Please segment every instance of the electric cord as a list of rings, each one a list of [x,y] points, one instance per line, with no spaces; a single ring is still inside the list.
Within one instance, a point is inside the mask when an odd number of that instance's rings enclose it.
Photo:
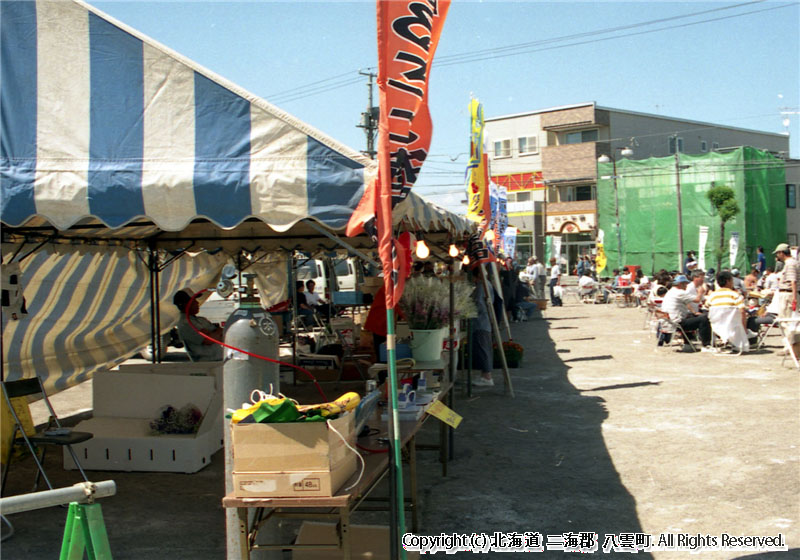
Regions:
[[[188,323],[193,330],[205,339],[229,349],[239,352],[252,357],[273,363],[290,367],[300,371],[307,375],[312,380],[325,403],[329,400],[314,376],[307,370],[299,366],[250,352],[218,340],[206,334],[199,329],[192,323],[189,311],[192,302],[199,296],[209,289],[204,289],[191,296],[190,300],[185,307],[184,312]]]
[[[360,482],[365,471],[365,461],[363,457],[346,439],[333,425],[331,421],[327,420],[326,422],[329,429],[331,429],[343,442],[348,449],[355,453],[359,460],[360,464],[360,470],[358,478],[349,486],[345,488],[346,492],[357,486]]]

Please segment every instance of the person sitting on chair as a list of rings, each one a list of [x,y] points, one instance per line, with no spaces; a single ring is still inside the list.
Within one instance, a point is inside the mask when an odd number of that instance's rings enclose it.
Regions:
[[[314,309],[309,305],[304,291],[305,287],[303,281],[296,281],[297,303],[297,310],[300,317],[304,319],[307,318],[313,318],[314,314]]]
[[[717,335],[736,349],[743,352],[749,351],[748,334],[746,330],[747,312],[742,294],[733,289],[734,285],[734,277],[730,271],[724,270],[717,274],[716,280],[719,287],[708,297],[709,317],[712,328]]]
[[[198,315],[199,311],[199,305],[196,299],[192,299],[193,294],[190,289],[186,288],[179,291],[174,295],[173,302],[180,311],[180,315],[177,327],[179,335],[185,346],[188,354],[193,361],[221,361],[223,356],[222,346],[202,336],[197,330],[217,341],[222,341],[223,335],[223,329],[218,325],[212,323],[207,319]],[[187,321],[187,305],[189,318]]]
[[[538,306],[529,300],[533,297],[529,285],[524,282],[516,282],[512,300],[512,318],[517,321],[526,321],[532,318]]]
[[[662,303],[662,310],[669,314],[670,320],[679,324],[685,332],[698,330],[703,347],[709,347],[711,340],[711,329],[707,314],[689,311],[689,303],[700,303],[700,296],[694,297],[686,292],[689,281],[685,275],[679,274],[674,280]]]
[[[313,279],[306,281],[306,289],[305,296],[307,305],[313,310],[319,313],[328,320],[328,305],[319,294],[314,291],[316,285]]]
[[[595,295],[596,289],[596,284],[594,280],[591,276],[588,270],[584,269],[583,274],[580,278],[578,282],[579,290],[579,295],[583,298],[589,298]]]

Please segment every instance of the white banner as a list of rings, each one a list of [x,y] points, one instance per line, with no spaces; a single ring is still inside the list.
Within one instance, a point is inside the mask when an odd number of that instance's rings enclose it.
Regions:
[[[705,254],[708,237],[709,227],[707,226],[699,226],[698,263],[698,269],[706,272]]]
[[[552,236],[552,257],[555,257],[557,264],[560,264],[561,244],[561,236]],[[564,273],[564,271],[561,272]]]
[[[510,226],[506,228],[504,235],[503,242],[504,251],[507,257],[514,259],[516,252],[516,248],[517,228]]]
[[[729,243],[730,259],[730,269],[735,268],[736,257],[738,252],[739,240],[739,232],[732,232]]]

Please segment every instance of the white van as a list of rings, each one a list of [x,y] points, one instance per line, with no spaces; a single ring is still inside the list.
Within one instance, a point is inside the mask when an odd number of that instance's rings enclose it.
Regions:
[[[331,277],[330,268],[325,260],[319,259],[305,259],[298,261],[295,276],[295,281],[301,281],[305,284],[309,280],[313,280],[315,284],[315,291],[326,301],[330,301],[330,285],[329,280]]]
[[[363,267],[359,259],[352,257],[344,259],[338,259],[334,261],[334,272],[336,280],[336,289],[339,291],[359,291],[359,287],[363,285],[364,281],[364,274]]]

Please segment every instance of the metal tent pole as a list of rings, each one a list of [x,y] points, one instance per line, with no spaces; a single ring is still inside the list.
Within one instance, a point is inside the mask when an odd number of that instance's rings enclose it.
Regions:
[[[490,292],[485,270],[483,264],[478,264],[481,276],[489,317],[491,321],[494,336],[495,340],[498,345],[504,377],[506,393],[514,398],[514,393],[506,359],[502,344],[502,339],[492,301],[489,296]]]

